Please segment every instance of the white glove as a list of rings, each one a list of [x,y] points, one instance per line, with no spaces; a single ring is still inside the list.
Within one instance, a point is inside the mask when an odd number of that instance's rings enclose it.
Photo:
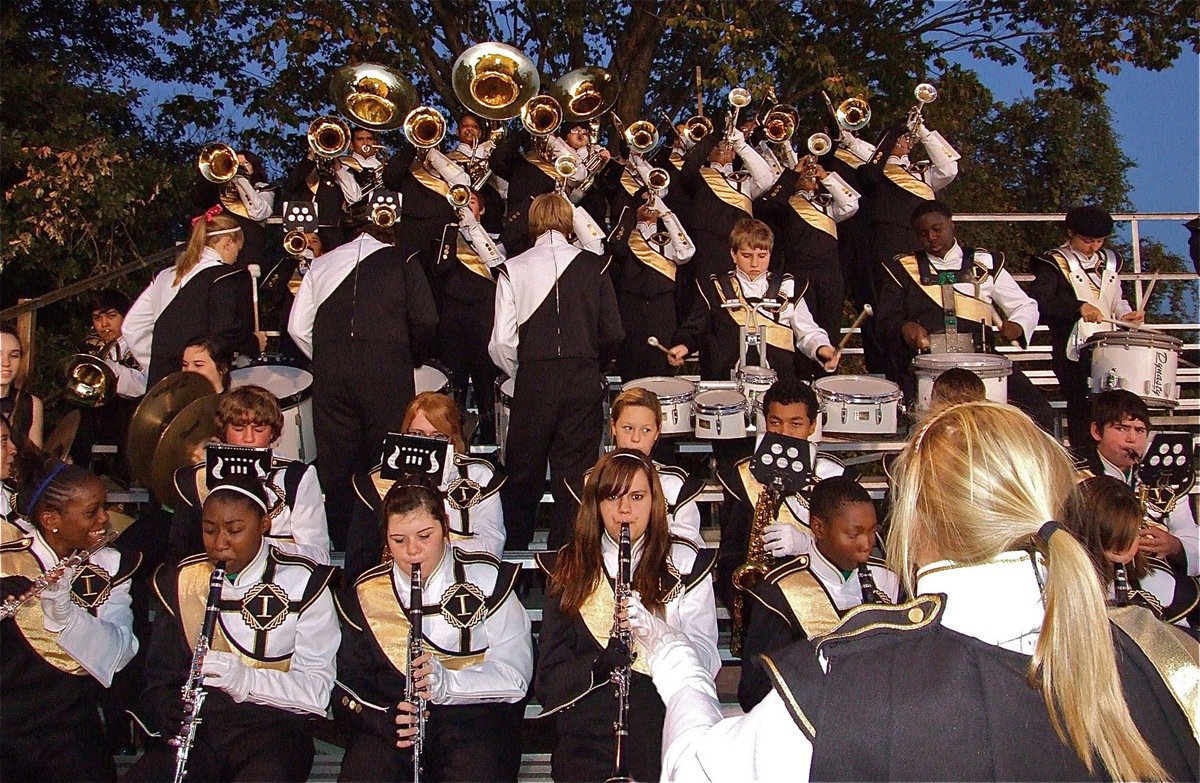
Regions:
[[[628,605],[629,624],[637,642],[641,644],[648,657],[648,663],[653,670],[655,654],[658,649],[674,638],[682,639],[686,643],[686,637],[679,631],[646,609],[643,604],[637,591],[632,591]]]
[[[240,703],[246,700],[251,690],[253,671],[235,655],[231,653],[210,650],[205,656],[202,667],[204,678],[204,684],[223,690],[236,702]]]
[[[727,137],[728,140],[736,151],[740,151],[745,145],[745,134],[739,129],[735,128],[730,131]]]
[[[765,550],[774,557],[788,557],[806,553],[810,550],[809,536],[799,528],[785,523],[769,524],[765,529],[762,538]]]
[[[46,587],[39,596],[44,617],[43,626],[47,631],[54,633],[62,632],[70,623],[76,610],[75,606],[71,600],[71,589],[70,584],[74,574],[74,569],[69,569],[54,583]]]
[[[447,697],[447,678],[446,669],[436,656],[430,660],[431,668],[428,677],[429,693],[430,691],[429,701],[436,704],[441,702]]]
[[[670,211],[660,196],[656,195],[653,202],[652,207],[659,212],[660,216],[669,212]]]
[[[672,630],[650,655],[648,662],[652,673],[652,680],[660,696],[665,704],[670,704],[673,696],[680,691],[689,688],[708,695],[713,699],[717,698],[714,679],[701,663],[695,650],[683,634]]]

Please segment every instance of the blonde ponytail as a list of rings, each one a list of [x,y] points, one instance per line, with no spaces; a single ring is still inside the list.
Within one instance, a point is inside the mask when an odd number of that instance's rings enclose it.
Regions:
[[[204,248],[210,244],[210,231],[220,231],[239,228],[238,222],[232,217],[227,214],[217,214],[210,210],[197,218],[193,223],[191,233],[182,253],[177,257],[174,269],[175,274],[173,285],[178,286],[186,275],[194,268],[199,261]]]
[[[1064,530],[1047,534],[1049,545],[1037,536],[1044,523],[1058,516],[1075,483],[1075,470],[1065,450],[1016,408],[995,403],[983,402],[951,406],[931,418],[913,434],[896,464],[891,528],[888,537],[889,562],[912,594],[916,567],[944,558],[965,565],[980,564],[1036,540],[1046,557],[1045,615],[1029,670],[1030,681],[1042,690],[1052,724],[1063,742],[1070,745],[1089,771],[1094,771],[1096,755],[1114,780],[1164,780],[1164,770],[1131,718],[1121,685],[1100,580],[1083,546]]]

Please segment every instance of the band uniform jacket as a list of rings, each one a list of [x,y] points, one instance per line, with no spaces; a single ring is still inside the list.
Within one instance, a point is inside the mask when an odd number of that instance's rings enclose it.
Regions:
[[[771,681],[759,656],[775,652],[798,640],[811,641],[832,631],[848,611],[864,603],[864,586],[857,570],[847,577],[814,546],[808,553],[782,560],[747,593],[745,600],[752,604],[742,650],[742,671],[738,689],[738,700],[743,710],[749,712],[771,689]],[[875,588],[886,596],[887,602],[874,599],[870,603],[896,603],[900,593],[899,579],[879,558],[871,557],[868,562]],[[814,649],[812,658],[813,674],[820,677]]]
[[[300,461],[275,458],[264,487],[271,504],[268,513],[270,525],[265,538],[281,551],[304,556],[322,565],[329,565],[330,542],[321,487],[315,466]],[[174,475],[175,488],[183,502],[176,510],[172,524],[170,547],[181,557],[204,551],[201,529],[202,506],[208,495],[205,462],[179,468]]]
[[[1034,256],[1031,266],[1035,276],[1029,293],[1038,303],[1042,321],[1049,328],[1056,365],[1063,360],[1079,361],[1079,351],[1090,337],[1098,333],[1117,329],[1112,324],[1083,322],[1080,311],[1083,304],[1090,304],[1098,308],[1105,318],[1117,320],[1134,310],[1122,295],[1120,279],[1121,260],[1114,251],[1105,248],[1088,258],[1065,244],[1040,256]]]
[[[405,145],[389,159],[384,169],[383,182],[386,188],[401,194],[401,215],[395,231],[397,247],[405,257],[416,252],[428,271],[433,262],[446,225],[456,221],[455,213],[446,198],[450,185],[470,185],[470,179],[463,169],[436,149],[429,149],[418,159],[416,147]]]
[[[604,567],[596,591],[585,602],[576,618],[568,618],[559,610],[559,596],[547,595],[539,638],[539,656],[533,691],[544,708],[539,717],[556,717],[558,745],[552,757],[552,774],[555,780],[600,780],[611,774],[614,754],[612,725],[617,707],[609,678],[596,676],[596,659],[609,642],[613,619],[613,579],[617,566],[617,545],[608,535],[600,535]],[[713,563],[713,550],[701,549],[682,539],[672,537],[669,558],[677,581],[662,586],[666,601],[664,621],[686,636],[705,670],[715,675],[721,665],[717,644],[716,610],[710,576]],[[629,772],[635,780],[658,780],[665,707],[649,677],[646,652],[635,642],[630,687],[629,728],[626,751]],[[547,574],[553,573],[558,552],[538,553],[538,566]],[[631,574],[636,574],[643,547],[636,541],[633,546]]]
[[[691,475],[684,468],[653,462],[665,501],[670,534],[687,540],[702,548],[706,545],[700,533],[701,518],[696,498],[704,490],[705,482],[702,478]],[[569,482],[567,486],[574,506],[578,508],[582,497],[582,487],[574,487]],[[590,469],[583,477],[584,485],[591,475]]]

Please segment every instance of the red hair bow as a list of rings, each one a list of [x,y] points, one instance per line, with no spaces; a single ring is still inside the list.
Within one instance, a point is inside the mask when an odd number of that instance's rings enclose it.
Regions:
[[[211,224],[217,215],[224,211],[223,207],[219,202],[211,207],[202,214],[191,219],[191,223],[193,226],[202,219],[204,220],[206,224]]]

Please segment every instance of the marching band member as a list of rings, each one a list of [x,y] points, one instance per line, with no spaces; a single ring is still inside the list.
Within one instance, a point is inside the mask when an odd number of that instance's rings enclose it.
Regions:
[[[678,267],[687,264],[696,250],[677,216],[667,207],[660,194],[642,189],[637,209],[623,211],[609,245],[617,263],[614,279],[622,322],[625,327],[625,340],[617,358],[618,372],[627,381],[642,377],[673,374],[670,364],[662,351],[647,344],[647,339],[652,336],[664,343],[676,333],[675,291]]]
[[[430,289],[420,265],[409,260],[391,243],[393,231],[370,222],[365,204],[347,215],[347,231],[356,234],[351,241],[323,255],[303,278],[289,316],[288,332],[302,352],[313,360],[314,392],[314,430],[317,444],[319,481],[326,494],[327,519],[334,547],[342,550],[353,500],[351,476],[374,465],[385,434],[399,427],[404,408],[415,394],[413,368],[424,364],[438,321]]]
[[[768,164],[746,141],[743,132],[734,128],[725,139],[712,132],[688,151],[680,177],[681,187],[690,200],[690,224],[695,230],[693,237],[697,248],[695,258],[697,283],[701,284],[714,274],[722,274],[730,269],[724,252],[735,223],[752,215],[752,202],[774,184],[775,177]],[[737,158],[741,159],[745,173],[736,173],[732,165]]]
[[[769,656],[773,690],[749,714],[723,720],[711,674],[688,643],[650,614],[631,609],[630,624],[646,649],[655,686],[668,707],[663,740],[663,778],[680,781],[755,779],[823,780],[899,778],[917,780],[975,777],[1033,780],[1108,777],[1125,780],[1195,779],[1200,751],[1189,722],[1196,704],[1163,686],[1165,677],[1200,676],[1177,632],[1136,607],[1109,618],[1098,581],[1082,546],[1053,521],[1076,478],[1067,454],[1017,410],[992,403],[973,403],[944,410],[913,434],[898,464],[888,550],[895,572],[904,576],[914,600],[898,606],[860,606],[817,645],[824,677],[803,677],[811,666],[811,648],[797,644]],[[857,710],[865,682],[871,684],[871,709]],[[887,742],[864,742],[864,737],[889,737]]]
[[[405,700],[409,676],[428,706],[421,763],[425,774],[434,781],[487,780],[516,782],[520,764],[524,700],[534,668],[530,621],[513,590],[521,568],[484,552],[465,551],[451,543],[450,525],[442,492],[416,475],[400,477],[380,504],[375,544],[384,546],[385,562],[367,571],[339,596],[345,636],[338,654],[338,680],[333,702],[336,716],[348,721],[352,732],[341,767],[340,781],[391,781],[412,779],[415,704]],[[409,661],[412,614],[418,610],[424,640],[421,654]],[[412,607],[412,566],[421,567],[421,607]]]
[[[438,488],[445,497],[450,540],[462,550],[487,552],[498,559],[502,558],[506,536],[503,512],[499,491],[507,479],[504,470],[483,459],[471,457],[463,436],[460,408],[450,396],[433,392],[423,392],[414,398],[406,410],[401,431],[405,434],[451,441],[454,448],[454,464],[446,470],[444,484]],[[357,498],[348,536],[344,570],[346,581],[351,582],[379,562],[378,542],[372,532],[378,529],[379,509],[393,482],[381,478],[382,461],[369,472],[357,474],[353,480]]]
[[[1122,294],[1119,276],[1121,261],[1115,251],[1104,247],[1105,240],[1112,233],[1113,221],[1108,213],[1094,206],[1072,208],[1066,215],[1066,241],[1060,246],[1034,258],[1033,270],[1036,276],[1029,292],[1038,303],[1042,320],[1050,329],[1054,371],[1067,402],[1068,431],[1072,448],[1085,449],[1091,442],[1088,432],[1088,400],[1090,365],[1089,357],[1080,356],[1080,350],[1093,334],[1117,328],[1103,320],[1117,320],[1134,325],[1144,324],[1145,312],[1133,310]]]
[[[996,332],[1001,340],[1019,342],[1022,347],[1028,346],[1038,322],[1038,304],[1023,291],[1005,268],[1003,259],[982,248],[962,248],[956,238],[952,211],[940,201],[927,201],[911,215],[922,250],[890,259],[880,273],[876,315],[878,334],[889,335],[894,363],[887,375],[911,397],[916,387],[910,360],[919,352],[929,348],[931,333],[969,333],[975,351],[994,349],[987,335],[993,323],[1000,320],[996,308],[1004,317]],[[1048,432],[1053,432],[1054,413],[1045,397],[1016,366],[1008,378],[1008,400],[1024,410]],[[954,303],[952,312],[947,305],[950,295]]]
[[[311,201],[316,204],[319,223],[318,231],[324,249],[330,250],[342,244],[343,238],[342,221],[347,206],[353,202],[347,200],[347,193],[353,195],[358,188],[352,172],[343,163],[341,158],[319,159],[310,147],[303,159],[292,168],[288,175],[286,187],[297,201]]]
[[[353,204],[360,201],[381,185],[385,162],[385,158],[379,154],[381,150],[374,131],[364,127],[355,127],[351,134],[350,154],[339,159],[345,171],[350,175],[342,189],[347,204]]]
[[[484,202],[476,191],[471,191],[467,207],[456,209],[458,220],[447,226],[433,273],[441,290],[441,322],[455,326],[439,330],[436,352],[439,358],[450,371],[457,399],[465,406],[469,384],[473,390],[473,399],[480,416],[481,440],[495,443],[494,385],[498,372],[486,350],[493,326],[496,285],[495,268],[505,260],[504,252],[481,223],[486,213]]]
[[[608,260],[568,243],[576,210],[559,193],[537,196],[529,206],[528,229],[536,237],[534,247],[498,267],[495,321],[488,352],[498,368],[516,381],[507,441],[509,481],[502,492],[509,549],[527,548],[544,487],[548,460],[555,503],[550,543],[557,546],[569,533],[569,521],[563,517],[568,498],[564,479],[576,484],[598,453],[603,424],[602,404],[606,390],[600,367],[619,347],[623,333],[614,290],[607,273]]]
[[[1110,476],[1090,476],[1079,483],[1068,498],[1063,515],[1063,526],[1084,544],[1110,601],[1119,606],[1132,603],[1149,609],[1166,622],[1193,628],[1200,624],[1200,588],[1196,578],[1177,573],[1164,561],[1139,550],[1138,534],[1144,520],[1141,506],[1133,491],[1124,481]]]
[[[0,415],[0,522],[5,522],[14,516],[17,477],[14,465],[17,448],[13,438],[10,425],[6,416]]]
[[[126,314],[121,331],[134,357],[147,371],[147,387],[151,388],[166,375],[178,371],[186,344],[195,337],[217,335],[234,351],[254,357],[265,348],[265,335],[254,331],[251,287],[255,282],[245,269],[233,268],[243,244],[243,230],[233,216],[211,210],[194,219],[189,241],[171,269],[160,271]]]
[[[219,205],[236,220],[243,232],[244,244],[239,254],[240,265],[244,267],[248,264],[262,264],[266,247],[266,235],[265,222],[273,213],[275,204],[275,192],[268,179],[265,167],[261,157],[247,150],[238,150],[236,154],[238,165],[237,173],[227,182],[218,184],[203,178],[196,179],[193,194],[193,205],[202,212]]]
[[[269,501],[267,541],[281,551],[305,556],[317,563],[327,565],[330,559],[330,543],[321,488],[315,466],[299,461],[273,457],[271,471],[261,484]],[[279,439],[283,426],[283,416],[277,399],[271,392],[259,386],[245,385],[221,393],[215,417],[221,443],[252,448],[268,448]],[[170,545],[176,560],[203,550],[201,509],[208,492],[205,461],[177,469],[174,476],[175,487],[186,507],[175,509],[170,532]]]
[[[749,711],[771,691],[771,681],[759,655],[773,653],[798,640],[810,641],[831,631],[850,610],[865,603],[896,604],[899,592],[899,578],[872,554],[878,527],[874,504],[866,490],[849,476],[832,476],[817,482],[811,493],[809,526],[814,544],[807,555],[794,556],[776,565],[748,593],[746,600],[753,603],[742,649],[743,666],[738,688],[738,701],[744,711]]]
[[[1091,405],[1090,430],[1093,446],[1083,452],[1088,471],[1097,476],[1109,476],[1122,480],[1136,491],[1138,483],[1137,467],[1146,452],[1151,425],[1148,407],[1140,397],[1126,390],[1112,389],[1093,396]],[[1186,498],[1179,498],[1164,518],[1144,526],[1139,535],[1138,544],[1140,550],[1168,561],[1191,576],[1200,575],[1200,529],[1192,515]]]
[[[534,691],[544,708],[542,715],[556,717],[558,743],[551,757],[552,777],[559,781],[603,781],[613,770],[614,744],[613,721],[617,708],[608,680],[613,669],[632,664],[625,754],[630,776],[637,780],[659,780],[664,703],[653,690],[645,664],[645,649],[627,649],[614,633],[621,613],[614,600],[621,526],[628,523],[632,542],[630,613],[634,606],[656,615],[683,639],[710,678],[719,670],[716,615],[711,583],[712,552],[669,534],[664,498],[651,461],[639,452],[619,450],[601,457],[585,486],[572,541],[557,552],[538,553],[538,563],[548,576]]]
[[[840,358],[826,333],[815,322],[802,294],[797,297],[794,292],[794,282],[789,275],[776,275],[768,270],[774,239],[771,229],[763,221],[743,219],[733,226],[728,242],[735,269],[697,282],[701,291],[691,313],[672,338],[669,361],[672,367],[681,367],[689,353],[700,350],[700,372],[703,379],[728,380],[738,365],[741,345],[740,328],[756,322],[765,344],[755,362],[747,355],[747,364],[767,364],[782,377],[792,377],[795,372],[791,354],[797,349],[829,371],[834,371]],[[765,300],[779,302],[773,311],[750,313],[751,308]]]
[[[792,276],[800,286],[812,286],[817,295],[812,300],[814,321],[829,335],[837,335],[842,324],[845,289],[839,259],[838,224],[854,215],[858,208],[859,195],[838,173],[828,171],[812,157],[806,156],[793,167],[783,172],[777,181],[755,204],[755,214],[770,225],[779,239],[775,250],[782,258],[781,270]]]
[[[180,371],[199,374],[211,383],[215,392],[219,394],[229,387],[233,357],[227,346],[216,336],[202,336],[190,339],[183,349]]]
[[[610,196],[614,194],[617,180],[624,170],[611,156],[609,150],[599,145],[593,136],[591,124],[586,121],[566,121],[560,126],[559,134],[576,159],[578,168],[584,171],[584,179],[568,192],[571,201],[588,212],[593,221],[603,228],[606,224]]]
[[[39,447],[43,441],[43,405],[41,399],[24,388],[28,374],[23,362],[25,354],[21,339],[14,328],[7,324],[0,324],[0,415],[5,416],[10,423],[14,440],[19,444],[29,443]]]
[[[328,588],[335,569],[277,549],[264,537],[270,525],[267,500],[258,482],[235,483],[227,480],[212,487],[203,505],[203,536],[205,552],[158,568],[152,583],[163,608],[154,623],[139,716],[157,738],[127,774],[125,780],[156,781],[170,778],[176,751],[165,741],[183,731],[181,689],[188,677],[210,592],[210,581],[217,564],[225,566],[217,603],[219,616],[209,650],[203,659],[203,703],[187,770],[189,779],[221,781],[246,780],[307,781],[315,752],[310,717],[325,715],[335,676],[334,657],[341,639],[334,602]]]
[[[396,244],[405,257],[417,253],[428,275],[437,258],[436,254],[447,226],[456,221],[456,216],[446,197],[451,185],[471,186],[471,179],[464,169],[436,148],[419,149],[410,145],[406,145],[390,158],[383,172],[383,186],[400,194],[402,201],[400,229],[396,231]]]
[[[490,157],[496,146],[496,140],[482,118],[470,112],[463,112],[456,128],[458,143],[446,156],[460,166],[471,176],[472,188],[477,190],[483,202],[485,218],[484,225],[490,234],[499,234],[503,223],[508,187],[508,182],[490,170]],[[486,179],[484,186],[479,188],[480,181]]]
[[[132,629],[130,580],[141,559],[105,545],[71,568],[0,624],[0,638],[4,652],[0,675],[0,763],[6,780],[69,780],[114,781],[116,776],[99,711],[101,693],[139,649]],[[19,598],[50,568],[73,553],[97,547],[104,538],[109,519],[105,506],[106,489],[100,479],[82,469],[26,450],[20,470],[25,482],[17,505],[31,527],[25,530],[7,521],[0,523],[0,584],[5,601]]]
[[[813,535],[810,525],[810,498],[814,484],[825,479],[843,475],[846,471],[844,464],[831,454],[818,453],[816,444],[808,440],[816,430],[819,403],[810,385],[794,379],[778,380],[764,395],[762,401],[767,432],[808,441],[809,463],[812,467],[811,480],[805,488],[784,498],[771,524],[764,529],[763,543],[768,554],[776,558],[810,554],[813,547]],[[751,474],[751,456],[738,461],[730,470],[719,470],[717,475],[724,489],[726,501],[721,522],[721,540],[717,564],[717,593],[727,607],[733,607],[735,594],[732,582],[733,571],[745,561],[757,503],[764,486]]]

